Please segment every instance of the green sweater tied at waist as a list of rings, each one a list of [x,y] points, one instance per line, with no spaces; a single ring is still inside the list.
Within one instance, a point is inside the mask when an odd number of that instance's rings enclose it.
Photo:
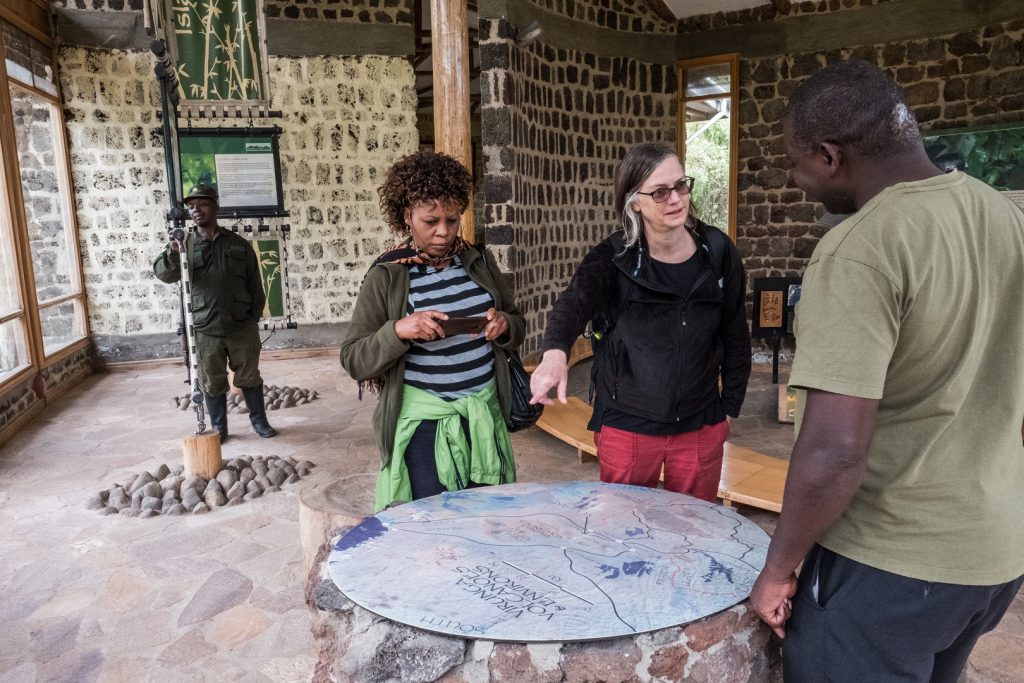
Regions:
[[[448,401],[408,385],[403,386],[401,412],[398,419],[392,456],[382,470],[377,481],[375,503],[378,512],[390,504],[412,501],[412,493],[408,472],[403,455],[416,429],[423,420],[436,420],[438,424],[434,448],[438,479],[450,491],[461,490],[473,484],[499,484],[515,482],[515,468],[511,445],[498,400],[496,384],[492,381],[478,393],[452,401]],[[469,440],[462,428],[462,418],[467,420],[469,427]]]

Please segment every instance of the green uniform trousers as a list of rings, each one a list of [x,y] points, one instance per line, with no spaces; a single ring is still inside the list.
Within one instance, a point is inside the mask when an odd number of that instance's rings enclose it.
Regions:
[[[234,373],[234,386],[244,389],[260,387],[263,382],[258,366],[261,344],[257,324],[252,324],[237,332],[224,336],[213,336],[197,332],[196,337],[201,388],[207,395],[218,396],[228,392],[227,371],[228,366]]]

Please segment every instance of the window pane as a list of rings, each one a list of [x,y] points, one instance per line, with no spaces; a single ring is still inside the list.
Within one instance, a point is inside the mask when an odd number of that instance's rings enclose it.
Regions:
[[[718,94],[726,94],[730,93],[731,69],[731,64],[727,62],[710,65],[686,68],[685,72],[686,86],[685,96],[690,97],[697,97]]]
[[[0,318],[22,309],[18,280],[16,260],[15,256],[13,238],[7,218],[8,214],[0,208]],[[2,180],[0,182],[0,193],[4,193]]]
[[[31,363],[28,355],[23,319],[14,319],[0,324],[0,383],[27,366]]]
[[[79,292],[75,246],[71,237],[70,210],[66,205],[62,185],[66,183],[66,177],[56,162],[62,152],[53,125],[56,118],[54,105],[38,95],[11,85],[11,102],[15,129],[24,204],[37,296],[41,303],[51,299]]]
[[[8,76],[55,96],[57,91],[52,62],[52,52],[47,45],[12,24],[3,21],[3,37],[5,48],[5,60]]]
[[[692,200],[697,216],[709,224],[727,230],[729,223],[730,137],[729,98],[686,103],[687,111],[686,136],[684,165],[687,174],[695,178]]]
[[[44,351],[46,355],[50,355],[72,342],[82,338],[84,334],[84,325],[80,301],[74,300],[40,310],[40,321],[43,335]]]

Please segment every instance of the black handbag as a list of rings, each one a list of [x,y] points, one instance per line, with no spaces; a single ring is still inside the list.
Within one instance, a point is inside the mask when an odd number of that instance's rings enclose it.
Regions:
[[[530,377],[526,372],[516,352],[508,352],[506,356],[508,364],[511,395],[511,408],[507,426],[509,432],[514,432],[529,428],[534,425],[543,412],[544,406],[540,404],[530,404],[532,393],[530,386]]]

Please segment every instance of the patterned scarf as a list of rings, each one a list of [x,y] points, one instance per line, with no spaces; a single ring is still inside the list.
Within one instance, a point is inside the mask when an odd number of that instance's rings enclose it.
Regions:
[[[411,238],[407,239],[385,252],[376,259],[375,264],[384,263],[393,263],[405,265],[425,265],[436,266],[471,248],[471,244],[458,235],[449,250],[442,257],[432,257],[425,252],[415,248]]]
[[[469,249],[473,246],[459,235],[445,254],[440,257],[433,257],[415,247],[411,237],[393,247],[379,256],[373,264],[394,263],[408,266],[423,265],[436,266],[440,263],[447,261]],[[364,389],[379,396],[384,387],[384,375],[379,376],[358,382],[359,399],[362,400]]]

